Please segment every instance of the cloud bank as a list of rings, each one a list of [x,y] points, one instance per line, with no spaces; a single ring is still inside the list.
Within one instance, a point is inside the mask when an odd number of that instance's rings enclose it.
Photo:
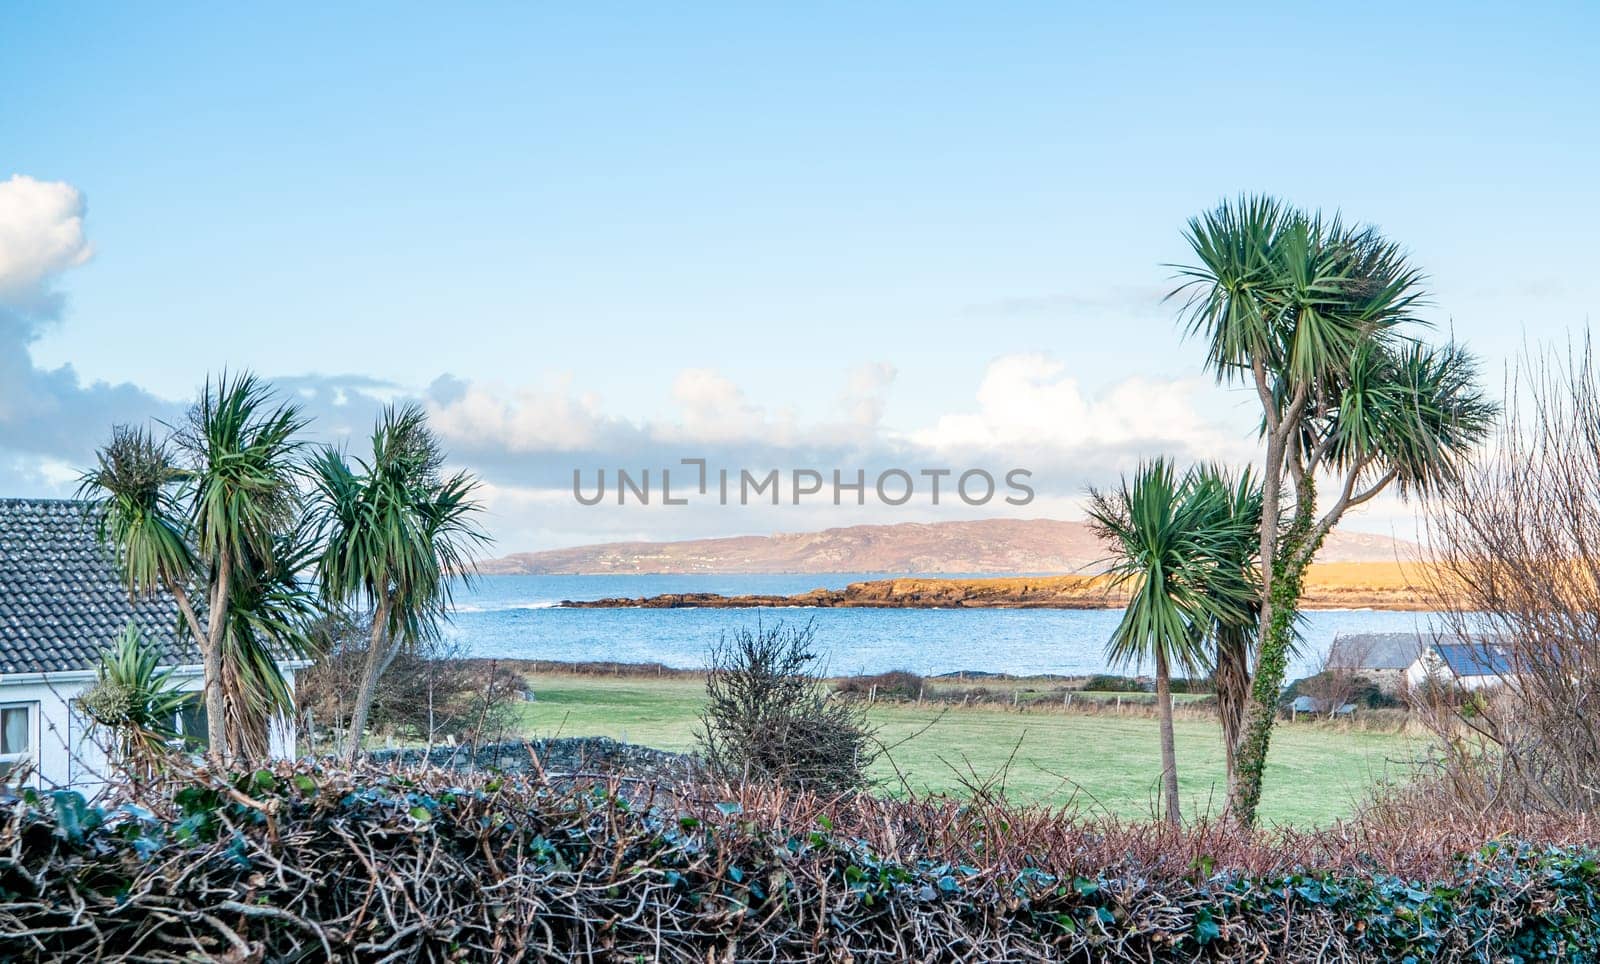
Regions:
[[[948,409],[917,425],[893,426],[885,420],[898,372],[887,360],[818,375],[830,403],[825,413],[810,420],[765,403],[757,386],[743,385],[712,367],[679,371],[666,397],[645,414],[614,412],[573,373],[532,384],[500,384],[447,374],[422,387],[397,384],[369,374],[266,373],[281,392],[311,415],[316,439],[364,453],[373,420],[384,404],[414,400],[426,408],[457,464],[480,475],[501,551],[624,538],[672,538],[993,515],[1071,516],[1087,484],[1106,484],[1143,457],[1165,453],[1184,459],[1242,460],[1252,452],[1245,425],[1213,423],[1199,412],[1200,382],[1133,377],[1091,394],[1066,363],[1036,352],[989,359],[975,396],[951,398]],[[183,403],[157,397],[133,383],[85,383],[71,367],[39,368],[29,351],[42,332],[69,314],[62,280],[95,255],[85,227],[86,200],[74,186],[17,175],[0,184],[0,494],[66,494],[114,423],[180,417]],[[1015,510],[998,501],[977,509],[948,498],[935,507],[923,489],[904,506],[805,503],[732,505],[579,505],[572,495],[573,473],[671,471],[686,480],[682,459],[704,459],[709,470],[846,473],[983,469],[1002,479],[1011,468],[1028,469],[1036,501]]]
[[[93,447],[116,421],[175,414],[176,407],[129,383],[83,383],[70,365],[48,370],[35,365],[29,349],[46,327],[61,320],[67,301],[56,285],[63,275],[90,260],[94,252],[85,231],[86,203],[81,193],[71,185],[15,175],[0,184],[0,492],[19,494],[63,490],[92,456]]]

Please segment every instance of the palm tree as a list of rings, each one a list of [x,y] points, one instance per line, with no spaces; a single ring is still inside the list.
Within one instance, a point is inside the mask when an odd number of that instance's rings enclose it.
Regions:
[[[283,579],[282,535],[295,529],[299,515],[298,435],[306,423],[293,406],[273,403],[271,389],[248,373],[232,377],[225,374],[207,385],[170,445],[137,428],[115,427],[110,443],[98,453],[98,466],[81,477],[79,496],[90,500],[101,538],[114,546],[130,595],[171,592],[202,658],[209,756],[219,764],[241,749],[242,729],[256,713],[286,708],[287,688],[274,661],[236,650],[247,638],[230,630],[244,598],[258,589],[263,578]],[[205,620],[203,627],[191,590],[201,591]],[[273,694],[270,702],[253,701],[250,691]]]
[[[1218,517],[1212,523],[1230,533],[1232,538],[1221,542],[1215,575],[1208,589],[1219,596],[1218,605],[1207,617],[1205,633],[1210,642],[1211,675],[1222,727],[1227,781],[1230,793],[1237,777],[1235,748],[1243,725],[1249,694],[1250,662],[1255,652],[1260,591],[1256,536],[1261,518],[1262,491],[1248,468],[1235,477],[1220,467],[1207,465],[1196,470],[1208,484],[1216,487],[1225,497],[1211,500]]]
[[[1244,822],[1253,822],[1276,706],[1287,666],[1303,578],[1325,536],[1349,509],[1369,501],[1394,482],[1402,496],[1425,492],[1455,476],[1458,464],[1486,435],[1495,410],[1479,389],[1473,358],[1455,345],[1427,348],[1404,333],[1424,303],[1423,277],[1400,248],[1373,229],[1298,211],[1270,197],[1242,198],[1190,221],[1186,236],[1199,263],[1180,269],[1189,331],[1207,344],[1207,365],[1220,381],[1240,382],[1254,389],[1262,411],[1263,503],[1257,541],[1263,588],[1257,619],[1259,642],[1251,669],[1249,712],[1235,747],[1238,771],[1229,806]],[[1318,516],[1316,481],[1327,474],[1337,482],[1335,501]]]
[[[1226,481],[1212,471],[1190,470],[1180,478],[1169,461],[1160,459],[1144,464],[1112,494],[1092,490],[1089,513],[1095,532],[1112,546],[1111,573],[1114,585],[1133,584],[1130,601],[1106,648],[1109,661],[1122,666],[1152,662],[1155,670],[1162,760],[1162,778],[1165,818],[1176,826],[1181,820],[1172,714],[1170,675],[1175,667],[1192,676],[1210,670],[1211,661],[1205,648],[1207,630],[1216,622],[1235,623],[1246,619],[1255,592],[1243,569],[1237,567],[1236,548],[1248,532],[1249,518],[1232,514]]]
[[[132,597],[145,599],[165,591],[174,597],[183,618],[199,642],[204,636],[189,593],[197,564],[188,536],[188,523],[174,497],[174,489],[186,475],[173,461],[169,449],[141,427],[115,426],[109,443],[97,452],[97,467],[81,476],[77,496],[89,502],[100,542],[115,547],[121,575]]]
[[[366,607],[372,614],[369,641],[344,752],[349,761],[357,756],[378,680],[401,648],[433,636],[450,609],[453,578],[471,576],[469,550],[488,541],[472,518],[481,508],[473,498],[478,483],[464,473],[442,476],[443,452],[420,407],[386,408],[372,432],[372,462],[357,461],[354,470],[339,451],[327,448],[312,464],[325,541],[317,566],[326,603]]]

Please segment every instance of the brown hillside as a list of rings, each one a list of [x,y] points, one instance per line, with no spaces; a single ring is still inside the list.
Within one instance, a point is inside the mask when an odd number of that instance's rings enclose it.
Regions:
[[[516,554],[480,563],[480,571],[492,574],[621,574],[882,572],[916,574],[997,573],[1094,573],[1106,554],[1085,523],[1076,521],[992,519],[988,520],[853,526],[808,533],[789,533],[669,542],[624,542]],[[1319,557],[1328,562],[1393,562],[1413,556],[1416,547],[1386,537],[1334,532]]]

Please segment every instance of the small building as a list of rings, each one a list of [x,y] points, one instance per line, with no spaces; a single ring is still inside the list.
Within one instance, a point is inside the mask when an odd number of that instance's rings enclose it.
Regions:
[[[192,710],[182,713],[176,723],[185,737],[204,737],[203,672],[191,635],[180,627],[180,615],[174,599],[166,595],[130,601],[110,550],[100,544],[84,501],[0,498],[0,784],[25,763],[32,768],[27,782],[38,788],[65,787],[93,788],[106,780],[107,762],[104,750],[89,737],[86,721],[76,709],[77,700],[94,684],[102,654],[132,621],[147,639],[163,647],[179,688],[196,694]],[[278,757],[294,755],[293,721],[279,718],[271,726],[271,750]],[[306,661],[285,659],[278,663],[293,692],[294,672],[308,665]]]
[[[1289,707],[1292,713],[1297,715],[1301,713],[1336,716],[1347,716],[1355,713],[1357,708],[1354,703],[1346,702],[1341,703],[1336,707],[1331,700],[1308,695],[1300,695],[1290,702]]]
[[[1329,669],[1349,671],[1370,680],[1383,692],[1392,695],[1400,690],[1407,670],[1427,646],[1424,637],[1414,633],[1372,633],[1346,634],[1336,637],[1331,646],[1326,664]]]
[[[1429,682],[1448,683],[1466,690],[1475,690],[1502,685],[1514,679],[1515,671],[1509,650],[1492,639],[1453,639],[1430,644],[1406,670],[1407,683],[1414,688],[1423,686]]]

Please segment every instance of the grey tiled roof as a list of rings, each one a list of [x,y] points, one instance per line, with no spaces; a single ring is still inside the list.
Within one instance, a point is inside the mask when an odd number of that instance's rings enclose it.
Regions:
[[[167,662],[198,663],[189,633],[179,633],[179,612],[170,595],[130,602],[111,552],[99,544],[84,502],[62,500],[0,499],[0,674],[84,670],[97,666],[103,650],[119,636],[130,619],[138,624],[147,638],[168,647]]]
[[[1426,646],[1423,636],[1416,632],[1408,633],[1368,633],[1340,635],[1333,641],[1329,661],[1340,666],[1373,670],[1378,669],[1404,669],[1414,662]]]

